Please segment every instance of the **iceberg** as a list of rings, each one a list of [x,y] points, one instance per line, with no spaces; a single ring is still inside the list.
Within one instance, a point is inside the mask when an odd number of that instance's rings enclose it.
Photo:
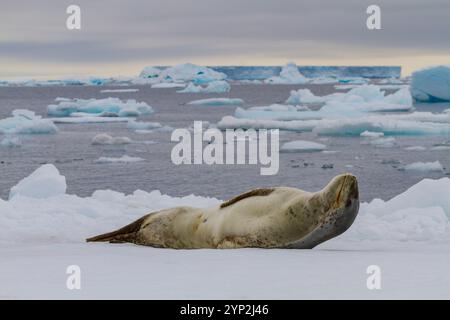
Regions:
[[[123,145],[132,143],[131,139],[127,137],[113,137],[107,134],[97,134],[92,140],[92,145]]]
[[[148,66],[144,68],[139,75],[140,78],[150,79],[154,79],[158,78],[162,71],[158,68],[150,66]]]
[[[18,197],[41,199],[58,196],[66,193],[67,186],[65,177],[61,175],[56,167],[51,164],[47,164],[40,167],[29,176],[20,181],[20,182],[10,190],[9,200]]]
[[[47,108],[48,115],[55,117],[61,117],[80,116],[80,112],[82,116],[90,115],[94,115],[102,117],[136,117],[142,115],[147,115],[153,113],[153,108],[144,102],[138,102],[132,99],[125,101],[115,98],[111,98],[99,99],[76,99],[59,101],[59,104],[55,105],[49,105]]]
[[[57,133],[58,129],[52,121],[48,119],[44,119],[33,112],[28,110],[14,110],[11,117],[0,120],[0,133],[7,134],[52,134]]]
[[[326,145],[314,142],[301,140],[297,140],[295,141],[291,141],[283,144],[280,150],[280,152],[288,153],[307,152],[317,152],[322,151],[326,149]]]
[[[414,98],[418,101],[429,102],[450,101],[450,65],[440,65],[426,68],[413,72],[411,86],[411,91]]]
[[[296,64],[291,62],[284,66],[281,71],[279,76],[271,77],[265,80],[266,83],[273,84],[304,84],[308,82],[308,79],[300,73]]]
[[[157,74],[157,68],[150,67],[146,67],[141,73],[140,77],[147,78],[151,77],[155,82],[164,83],[178,83],[193,82],[196,84],[203,84],[219,80],[223,80],[227,78],[227,77],[224,73],[218,72],[210,68],[189,63],[184,64],[180,64],[172,67],[161,68],[161,71]]]
[[[222,80],[220,81],[214,81],[207,84],[205,88],[200,85],[196,85],[192,83],[189,83],[187,87],[182,90],[176,92],[183,93],[226,93],[230,91],[231,87],[228,82]]]
[[[194,105],[215,106],[229,106],[227,105],[233,106],[237,106],[245,104],[243,103],[245,102],[241,99],[235,98],[212,98],[208,99],[202,99],[189,102],[188,105]]]
[[[406,165],[403,169],[406,171],[429,172],[443,172],[444,170],[443,166],[442,165],[439,161],[434,161],[436,162],[417,162]]]

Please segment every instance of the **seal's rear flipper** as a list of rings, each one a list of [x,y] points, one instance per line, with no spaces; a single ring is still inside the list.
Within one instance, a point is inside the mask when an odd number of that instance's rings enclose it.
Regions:
[[[103,234],[93,237],[86,239],[87,242],[103,242],[118,243],[122,243],[127,242],[134,243],[136,238],[136,234],[140,229],[142,225],[145,220],[150,214],[144,216],[132,223],[122,228],[115,231]]]

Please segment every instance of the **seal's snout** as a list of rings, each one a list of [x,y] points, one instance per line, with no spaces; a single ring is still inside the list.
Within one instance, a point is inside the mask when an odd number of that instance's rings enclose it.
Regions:
[[[330,218],[334,225],[334,234],[335,236],[344,232],[352,225],[359,211],[359,196],[358,183],[356,177],[350,174],[342,174],[334,179],[327,187],[327,188],[330,193],[333,200],[332,209],[330,213]]]

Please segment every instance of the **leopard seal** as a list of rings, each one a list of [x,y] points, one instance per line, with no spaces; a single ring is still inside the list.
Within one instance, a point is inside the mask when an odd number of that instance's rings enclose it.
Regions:
[[[294,188],[284,187],[254,189],[221,204],[209,208],[177,207],[151,213],[118,230],[87,239],[88,242],[102,242],[121,243],[125,242],[154,247],[180,249],[199,249],[203,248],[218,249],[245,248],[286,248],[311,249],[319,244],[343,233],[352,225],[358,213],[359,207],[359,191],[356,177],[350,174],[343,174],[335,177],[323,190],[313,193]]]

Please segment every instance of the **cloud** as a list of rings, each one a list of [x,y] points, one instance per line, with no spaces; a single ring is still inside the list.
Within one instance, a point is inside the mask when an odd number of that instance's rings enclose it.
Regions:
[[[365,10],[372,1],[364,0],[208,0],[130,0],[126,2],[117,0],[75,0],[82,10],[82,31],[70,31],[65,28],[66,7],[75,1],[54,1],[48,0],[33,1],[15,0],[1,5],[0,24],[0,61],[12,60],[25,62],[83,64],[104,63],[127,63],[139,61],[184,61],[204,58],[211,59],[234,55],[237,61],[242,57],[277,57],[281,60],[296,57],[328,59],[339,57],[387,56],[407,54],[440,55],[450,54],[450,41],[443,41],[442,33],[450,30],[450,2],[446,0],[433,0],[425,2],[421,0],[376,1],[382,8],[382,31],[368,31],[365,25],[366,16]]]

